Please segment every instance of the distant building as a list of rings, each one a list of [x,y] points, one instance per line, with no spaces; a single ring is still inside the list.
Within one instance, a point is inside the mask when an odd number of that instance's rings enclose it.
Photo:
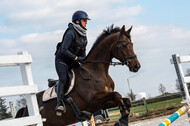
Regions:
[[[137,100],[144,98],[142,97],[147,98],[147,96],[145,92],[139,92],[138,94],[137,92],[136,99]]]

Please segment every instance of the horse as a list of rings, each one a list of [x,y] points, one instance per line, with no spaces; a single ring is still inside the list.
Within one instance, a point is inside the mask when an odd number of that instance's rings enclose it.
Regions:
[[[127,31],[125,31],[125,25],[123,25],[122,28],[111,26],[104,29],[95,42],[84,61],[83,64],[74,67],[73,70],[75,74],[75,86],[69,94],[77,106],[80,110],[89,112],[93,113],[101,109],[106,109],[119,106],[121,114],[121,119],[114,125],[128,126],[128,117],[130,110],[130,100],[127,98],[123,98],[118,92],[114,91],[114,82],[109,74],[109,69],[110,65],[115,65],[119,64],[127,66],[131,72],[136,72],[140,69],[140,64],[137,58],[133,49],[133,44],[131,40],[131,36],[130,33],[132,29],[132,25]],[[43,126],[63,126],[79,122],[76,117],[75,112],[67,101],[64,101],[66,106],[66,113],[62,114],[62,116],[57,116],[55,110],[57,102],[56,98],[53,99],[47,102],[42,102],[42,96],[44,92],[42,91],[37,94],[37,99],[40,110],[40,114],[45,121],[43,121]],[[119,60],[119,62],[112,62],[113,57]],[[27,111],[24,112],[26,113],[22,113],[22,117],[28,115]],[[84,67],[86,69],[80,69]]]

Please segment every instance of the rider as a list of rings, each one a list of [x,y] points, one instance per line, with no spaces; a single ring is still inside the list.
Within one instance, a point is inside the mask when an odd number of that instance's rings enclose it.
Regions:
[[[59,77],[59,79],[57,91],[57,99],[56,114],[59,116],[66,112],[66,108],[64,103],[63,100],[65,92],[65,86],[66,88],[68,84],[67,75],[68,70],[72,69],[73,66],[78,62],[82,63],[86,56],[86,47],[87,43],[86,30],[87,20],[90,20],[86,12],[82,11],[77,11],[73,14],[72,19],[72,23],[70,23],[69,22],[68,27],[63,36],[63,38],[60,47],[59,46],[56,52],[55,63],[56,70]]]

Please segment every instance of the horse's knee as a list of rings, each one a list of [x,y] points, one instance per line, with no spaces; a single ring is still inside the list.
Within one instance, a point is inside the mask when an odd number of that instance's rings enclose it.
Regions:
[[[118,92],[114,92],[114,95],[116,99],[122,99],[122,97]]]

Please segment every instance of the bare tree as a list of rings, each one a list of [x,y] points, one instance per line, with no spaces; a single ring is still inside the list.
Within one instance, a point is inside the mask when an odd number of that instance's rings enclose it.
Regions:
[[[180,86],[178,79],[176,79],[176,88],[178,92],[182,92],[180,91],[184,89]]]
[[[26,103],[27,105],[25,97],[21,95],[20,97],[21,98],[17,100],[16,107],[17,110],[23,107],[26,107]]]
[[[160,84],[159,87],[159,92],[162,94],[160,95],[164,95],[166,90],[165,86],[162,84]]]
[[[132,100],[130,101],[134,101],[136,98],[136,94],[133,93],[133,92],[131,88],[131,92],[126,95]]]
[[[186,71],[185,77],[186,76],[190,76],[190,69],[189,67]]]

